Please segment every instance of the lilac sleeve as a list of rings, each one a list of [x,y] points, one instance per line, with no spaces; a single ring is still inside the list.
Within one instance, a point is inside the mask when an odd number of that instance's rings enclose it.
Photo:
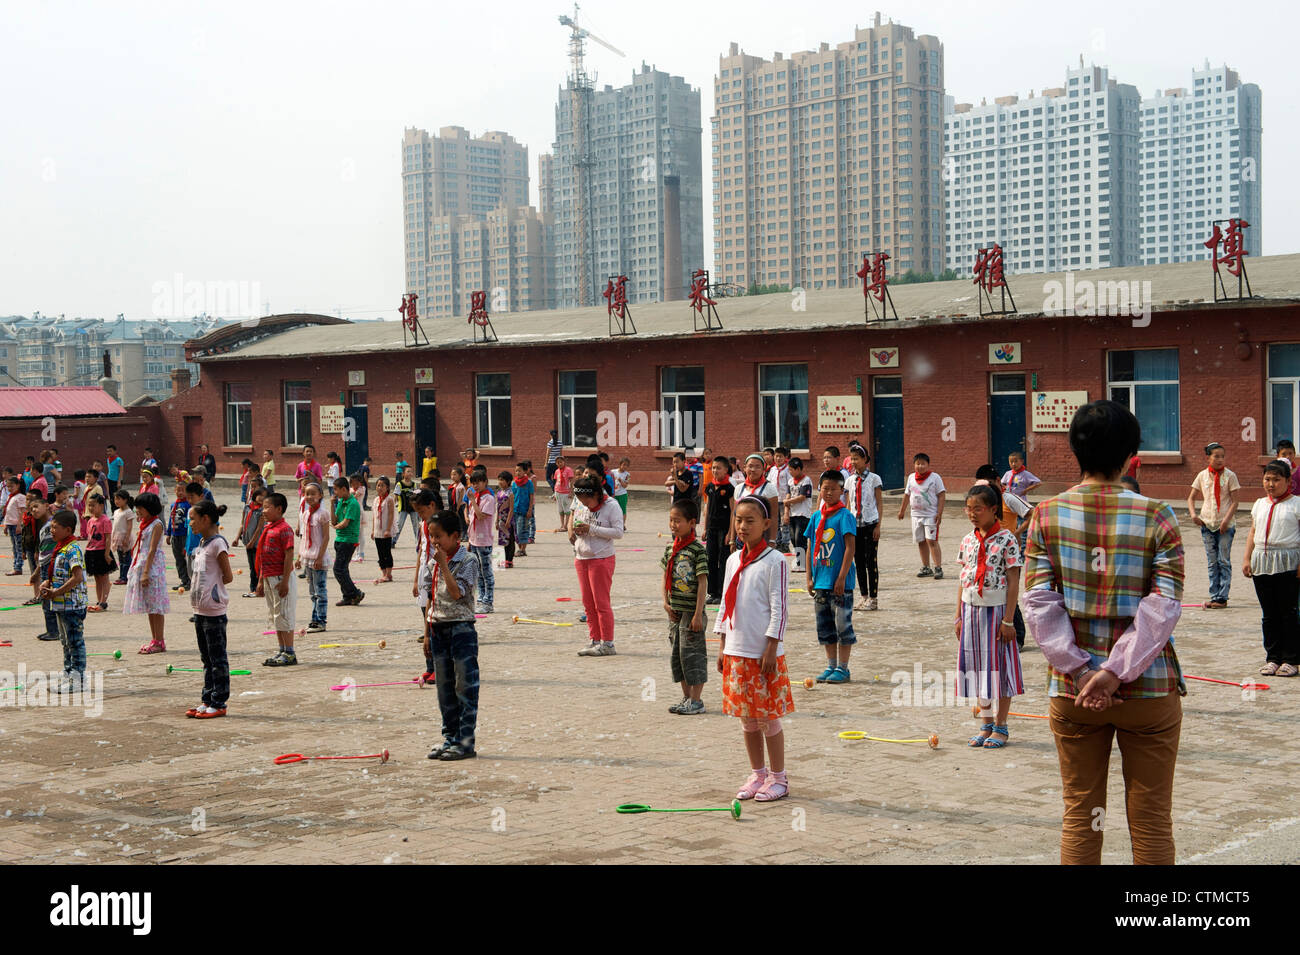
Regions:
[[[1021,595],[1020,602],[1027,630],[1033,637],[1051,666],[1060,672],[1072,674],[1091,661],[1089,654],[1077,646],[1073,626],[1065,607],[1063,594],[1043,588],[1026,591]]]
[[[1132,682],[1146,670],[1168,642],[1181,615],[1181,608],[1178,600],[1153,592],[1140,601],[1137,614],[1130,625],[1118,639],[1102,668],[1114,673],[1122,683]]]

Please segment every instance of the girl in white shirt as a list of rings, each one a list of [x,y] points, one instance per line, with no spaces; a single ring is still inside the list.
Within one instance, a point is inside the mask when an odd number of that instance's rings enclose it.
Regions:
[[[379,569],[381,576],[373,581],[376,584],[393,581],[392,570],[394,563],[392,556],[392,535],[395,518],[395,500],[391,492],[391,483],[385,475],[376,479],[376,503],[372,511],[372,528],[371,539],[375,541]],[[417,547],[419,543],[417,530]]]
[[[568,538],[575,550],[575,565],[589,630],[590,644],[578,652],[582,656],[614,656],[614,617],[610,599],[615,562],[614,540],[623,538],[624,526],[622,511],[617,502],[607,494],[606,483],[599,477],[586,476],[574,482],[574,490],[577,501],[573,511]]]
[[[772,521],[769,505],[762,496],[751,496],[737,502],[733,511],[734,527],[742,549],[731,555],[727,562],[722,609],[714,627],[721,640],[717,667],[723,678],[723,713],[740,717],[751,773],[735,798],[770,802],[788,795],[788,783],[784,766],[784,737],[780,717],[795,710],[782,646],[787,617],[789,570],[784,557],[767,542]],[[772,770],[764,763],[764,738]]]
[[[1262,612],[1263,640],[1267,658],[1259,674],[1293,677],[1300,673],[1300,621],[1297,616],[1297,606],[1300,601],[1300,499],[1288,492],[1291,474],[1287,461],[1274,461],[1265,466],[1262,482],[1267,495],[1256,500],[1252,508],[1252,526],[1244,557],[1243,575],[1252,578]]]

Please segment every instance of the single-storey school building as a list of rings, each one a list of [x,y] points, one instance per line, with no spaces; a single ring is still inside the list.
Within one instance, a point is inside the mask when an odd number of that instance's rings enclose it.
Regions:
[[[984,462],[1004,468],[1008,452],[1020,449],[1048,492],[1068,486],[1078,477],[1066,434],[1074,407],[1107,396],[1133,408],[1143,427],[1140,478],[1145,494],[1184,497],[1211,441],[1222,442],[1251,499],[1277,440],[1300,432],[1300,254],[1245,260],[1253,298],[1216,302],[1210,262],[1008,277],[1008,314],[980,316],[979,288],[970,280],[890,286],[896,319],[867,323],[868,303],[859,289],[719,298],[716,330],[699,331],[689,302],[632,306],[628,336],[613,337],[604,307],[491,316],[496,341],[478,342],[465,319],[424,321],[430,343],[408,348],[399,322],[348,323],[330,316],[282,315],[222,328],[187,344],[187,357],[201,367],[200,382],[162,404],[164,457],[189,461],[199,441],[209,443],[224,472],[270,447],[290,472],[305,443],[341,453],[349,470],[370,456],[375,474],[388,473],[398,453],[414,464],[426,444],[435,447],[444,476],[464,448],[475,447],[491,473],[529,457],[540,474],[551,428],[579,458],[592,447],[630,458],[634,484],[661,484],[674,449],[689,445],[741,458],[756,447],[786,445],[818,463],[824,447],[863,440],[887,488],[900,488],[916,452],[926,452],[951,489],[963,489]]]

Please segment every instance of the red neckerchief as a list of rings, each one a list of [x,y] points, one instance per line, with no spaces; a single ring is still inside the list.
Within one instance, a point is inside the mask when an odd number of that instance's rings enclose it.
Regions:
[[[490,495],[491,491],[485,490],[481,492],[474,492],[474,498],[469,511],[468,520],[476,523],[478,519],[478,515],[475,510],[478,506],[482,498]]]
[[[52,584],[54,573],[54,567],[59,555],[69,547],[76,542],[78,538],[74,532],[72,537],[65,543],[57,548],[49,564],[46,580]]]
[[[312,537],[311,532],[314,514],[321,506],[319,502],[315,507],[307,506],[306,511],[306,528],[305,536],[306,538],[305,547],[308,551],[312,548]]]
[[[823,519],[823,528],[825,525],[825,521],[836,512],[844,508],[842,500],[830,505],[823,499],[820,508],[820,512]],[[859,499],[859,507],[860,505],[860,497]]]
[[[731,483],[730,476],[725,475],[720,478],[715,475],[712,479],[712,483],[716,485],[728,484]]]
[[[1011,469],[1013,476],[1015,476],[1022,472],[1026,470],[1026,466],[1023,465],[1019,466],[1015,466]]]
[[[978,583],[976,592],[982,595],[985,575],[987,570],[987,560],[986,545],[989,538],[997,533],[1002,529],[1000,523],[996,519],[987,532],[982,532],[976,527],[974,532],[978,542],[976,573]]]
[[[245,538],[244,542],[246,547],[248,543],[247,537],[250,521],[250,515],[255,521],[257,512],[261,511],[261,505],[250,505],[245,515],[242,531]]]
[[[376,516],[379,521],[379,530],[389,530],[391,529],[388,525],[392,522],[386,522],[383,517],[383,510],[387,499],[390,495],[389,493],[377,494],[377,501],[375,507],[375,512]]]
[[[429,521],[422,521],[423,533],[419,544],[420,554],[420,560],[422,563],[427,560],[429,555],[430,533],[430,525]]]
[[[915,471],[914,474],[915,479],[918,484],[922,483],[927,479],[931,472],[928,468],[925,472]]]
[[[669,557],[664,579],[665,593],[670,594],[672,589],[671,585],[673,566],[676,558],[681,550],[697,540],[693,529],[686,538],[674,538],[671,553]]]
[[[746,568],[764,555],[769,545],[767,541],[763,539],[758,546],[751,550],[747,547],[742,551],[740,563],[727,588],[724,598],[723,613],[721,622],[726,623],[730,618],[734,629],[735,623],[735,614],[739,580],[741,575]]]
[[[745,478],[744,486],[750,494],[754,493],[767,482],[766,471],[757,483],[751,483],[747,477]]]
[[[1268,539],[1271,528],[1271,524],[1273,517],[1273,512],[1276,506],[1291,496],[1289,490],[1281,496],[1275,499],[1270,497],[1271,503],[1266,522],[1266,526],[1264,548],[1264,553],[1267,554],[1268,543]]]
[[[862,507],[862,490],[866,473],[859,473],[855,471],[854,476],[856,480],[855,495],[856,517],[860,520],[863,514]]]
[[[1216,518],[1221,505],[1221,497],[1220,480],[1227,467],[1216,469],[1209,467],[1206,469],[1213,475],[1214,485],[1214,491],[1216,510]]]
[[[517,485],[521,487],[525,485],[528,481],[528,477],[526,475],[521,477],[515,477],[513,482]]]
[[[133,554],[133,562],[139,554],[144,531],[150,527],[158,518],[152,515],[147,521],[140,525],[137,531],[137,538]]]

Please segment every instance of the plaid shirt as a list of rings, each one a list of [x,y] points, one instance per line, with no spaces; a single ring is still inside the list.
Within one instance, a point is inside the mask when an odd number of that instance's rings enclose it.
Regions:
[[[1114,644],[1136,616],[1139,602],[1151,592],[1181,601],[1184,578],[1184,553],[1177,519],[1169,506],[1112,485],[1079,485],[1035,507],[1028,529],[1025,562],[1025,590],[1050,589],[1061,593],[1075,632],[1077,645],[1091,656],[1095,667],[1106,661]],[[1144,673],[1118,690],[1120,698],[1148,698],[1186,692],[1172,638]],[[1071,676],[1049,666],[1048,695],[1074,697],[1077,692]]]

